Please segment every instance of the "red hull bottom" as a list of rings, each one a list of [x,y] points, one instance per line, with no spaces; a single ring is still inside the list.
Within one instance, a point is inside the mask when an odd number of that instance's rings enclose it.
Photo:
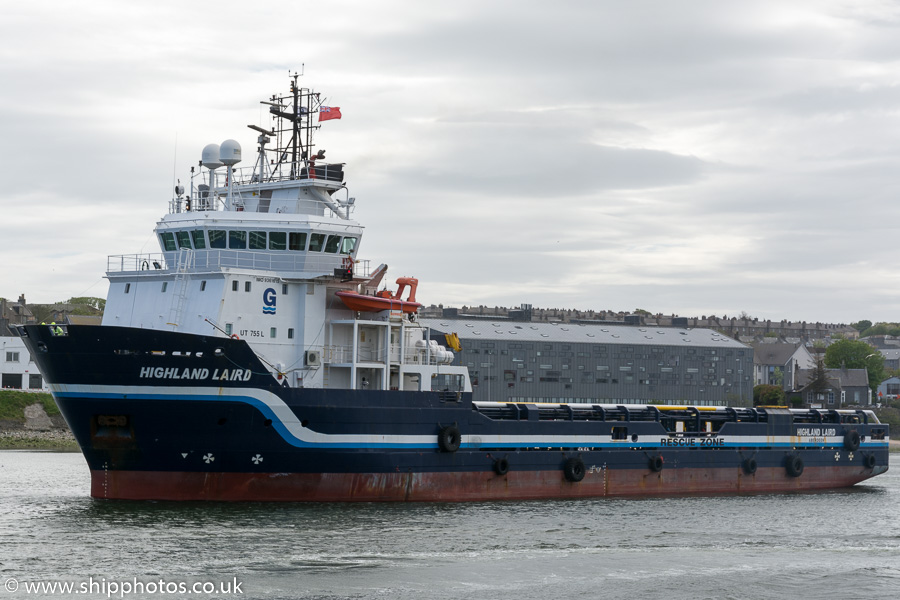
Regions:
[[[92,471],[92,497],[107,499],[205,501],[296,501],[300,502],[403,501],[471,501],[703,495],[715,495],[799,492],[844,488],[886,471],[885,467],[807,467],[800,477],[791,477],[781,468],[759,468],[754,475],[746,475],[739,469],[665,469],[658,473],[647,470],[614,470],[598,469],[587,472],[581,482],[568,482],[561,471],[511,471],[501,477],[491,472],[350,474],[336,473],[200,473],[194,472]]]

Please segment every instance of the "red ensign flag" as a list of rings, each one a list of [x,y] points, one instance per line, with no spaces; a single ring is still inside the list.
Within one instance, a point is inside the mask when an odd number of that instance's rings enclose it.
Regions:
[[[319,117],[318,121],[320,122],[333,119],[340,119],[341,117],[340,107],[333,107],[321,106],[319,110]]]

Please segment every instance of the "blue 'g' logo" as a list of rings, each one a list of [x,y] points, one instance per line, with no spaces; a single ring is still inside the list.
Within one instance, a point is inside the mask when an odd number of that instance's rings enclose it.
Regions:
[[[267,288],[263,293],[263,302],[264,306],[262,310],[263,314],[270,314],[274,315],[276,312],[276,291],[272,288]]]

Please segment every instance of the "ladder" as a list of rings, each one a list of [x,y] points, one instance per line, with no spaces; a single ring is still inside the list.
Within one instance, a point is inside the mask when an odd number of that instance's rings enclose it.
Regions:
[[[173,283],[173,296],[168,323],[175,330],[179,325],[187,298],[188,279],[187,274],[194,266],[194,254],[192,249],[186,248],[181,248],[178,253],[176,261]]]

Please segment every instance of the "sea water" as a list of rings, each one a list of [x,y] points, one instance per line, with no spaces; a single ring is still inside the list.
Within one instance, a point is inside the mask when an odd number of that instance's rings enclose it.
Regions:
[[[897,469],[850,489],[827,493],[667,499],[395,504],[191,503],[92,500],[89,496],[89,473],[81,454],[2,450],[0,454],[0,598],[114,598],[407,599],[488,599],[537,600],[582,598],[701,599],[872,598],[900,597],[900,473]]]

